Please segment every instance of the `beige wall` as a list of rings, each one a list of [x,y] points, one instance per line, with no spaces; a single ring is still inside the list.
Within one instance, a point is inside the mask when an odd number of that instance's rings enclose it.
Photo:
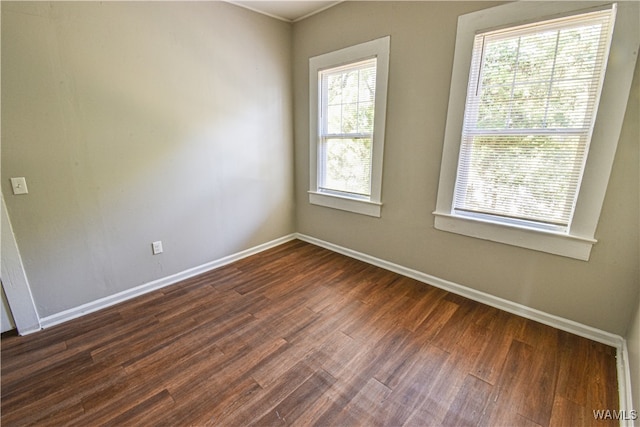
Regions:
[[[185,270],[294,232],[291,65],[291,25],[221,2],[126,2],[18,3],[2,2],[2,189],[39,314],[43,317]],[[8,177],[25,176],[30,194],[13,197]],[[155,257],[151,253],[151,241],[162,240],[165,252]]]
[[[293,25],[294,103],[297,221],[297,230],[302,233],[386,260],[555,315],[624,336],[638,300],[639,268],[639,223],[638,101],[639,84],[637,67],[630,101],[596,237],[599,241],[593,248],[590,261],[586,262],[439,231],[433,228],[433,212],[435,208],[454,49],[457,16],[496,4],[479,2],[346,2]],[[308,70],[309,57],[379,37],[391,34],[389,85],[382,196],[382,218],[374,218],[312,205],[308,203]]]

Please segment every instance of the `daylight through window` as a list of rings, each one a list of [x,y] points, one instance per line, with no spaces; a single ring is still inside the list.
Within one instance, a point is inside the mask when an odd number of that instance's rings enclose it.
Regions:
[[[309,168],[309,200],[311,204],[377,217],[381,216],[381,196],[387,89],[389,66],[390,36],[380,38],[309,58],[310,163]]]
[[[376,76],[376,58],[327,70],[320,71],[321,91],[320,179],[319,189],[326,191],[334,191],[369,197],[371,190],[371,168]]]
[[[571,223],[587,155],[597,108],[611,36],[612,9],[477,34],[474,41],[454,199],[454,214],[560,231],[566,231]]]

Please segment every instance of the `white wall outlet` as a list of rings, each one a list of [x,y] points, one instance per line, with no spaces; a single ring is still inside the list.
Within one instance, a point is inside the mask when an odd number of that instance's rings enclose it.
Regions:
[[[155,255],[159,254],[163,252],[162,242],[161,241],[157,241],[152,243],[152,251],[154,255]]]
[[[27,180],[23,177],[17,177],[13,178],[10,178],[14,195],[25,194],[29,193],[28,192],[26,181]]]

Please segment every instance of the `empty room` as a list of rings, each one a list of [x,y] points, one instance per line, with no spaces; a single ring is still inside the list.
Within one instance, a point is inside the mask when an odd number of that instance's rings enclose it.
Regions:
[[[59,2],[1,1],[1,247],[2,311],[0,420],[2,425],[227,426],[639,426],[640,401],[640,112],[640,2],[328,1],[153,1]]]

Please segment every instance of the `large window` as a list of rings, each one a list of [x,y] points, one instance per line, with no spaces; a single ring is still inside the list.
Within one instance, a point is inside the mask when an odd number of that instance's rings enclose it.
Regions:
[[[380,217],[382,164],[389,43],[389,36],[369,42],[315,57],[310,59],[310,126],[311,130],[310,183],[310,203]]]
[[[620,62],[607,67],[610,50],[635,58],[636,53],[611,44],[614,26],[620,39],[629,30],[621,18],[616,24],[616,5],[589,6],[585,9],[571,10],[575,5],[539,3],[534,7],[525,7],[520,16],[515,14],[513,5],[498,7],[488,20],[474,13],[460,19],[439,192],[435,226],[440,229],[588,260],[606,184],[593,185],[594,176],[610,169],[620,129],[603,124],[608,140],[594,134],[601,121],[608,120],[617,102],[622,121],[634,66],[621,67]],[[462,61],[461,45],[470,46],[471,58]],[[464,107],[460,112],[460,84],[465,82]],[[602,93],[605,106],[598,109]],[[602,92],[606,74],[609,83]],[[459,69],[467,64],[466,75]],[[624,76],[624,81],[610,81]],[[508,24],[515,16],[517,23]]]
[[[570,223],[585,162],[610,43],[611,25],[614,9],[600,11],[481,33],[475,36],[470,81],[465,109],[461,148],[454,202],[455,212],[461,215],[481,215],[496,221],[525,223],[532,227],[566,231]]]

